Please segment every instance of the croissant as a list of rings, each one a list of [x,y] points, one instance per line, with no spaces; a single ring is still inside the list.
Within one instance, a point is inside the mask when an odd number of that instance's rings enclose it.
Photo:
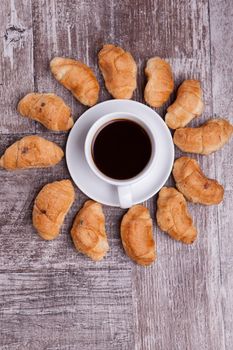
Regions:
[[[58,163],[62,158],[64,154],[61,148],[53,142],[51,142],[41,137],[37,136],[27,136],[14,143],[9,147],[7,149],[4,154],[0,159],[0,166],[8,170],[13,170],[31,168],[47,167],[52,166]]]
[[[146,266],[150,264],[154,261],[156,257],[155,250],[155,243],[153,237],[153,233],[152,220],[148,209],[141,205],[136,205],[131,208],[128,211],[124,216],[121,223],[121,237],[123,245],[127,255],[133,260],[137,263],[141,265]]]
[[[119,99],[130,99],[132,96],[137,84],[136,79],[137,71],[137,67],[133,57],[130,53],[125,51],[121,48],[110,44],[105,44],[101,50],[98,55],[99,62],[99,66],[104,78],[106,87],[109,92],[114,98]]]
[[[182,151],[207,155],[219,149],[225,145],[233,134],[233,127],[227,120],[221,119],[211,119],[201,126],[197,128],[184,128],[176,129],[173,139],[176,146],[180,148]]]
[[[99,84],[95,76],[93,71],[88,66],[81,62],[76,60],[67,58],[55,57],[50,63],[50,67],[53,74],[56,79],[65,87],[70,90],[73,95],[78,101],[87,106],[92,106],[97,103],[99,94]]]
[[[144,98],[147,103],[153,107],[161,107],[168,99],[174,88],[174,82],[172,74],[171,66],[164,60],[158,57],[155,57],[148,60],[147,65],[145,69],[145,73],[148,79],[145,89],[144,94]]]
[[[181,157],[174,162],[173,173],[174,178],[178,189],[189,201],[206,205],[218,204],[223,200],[224,190],[222,186],[215,180],[207,178],[201,170],[196,160],[188,157]]]
[[[51,240],[57,237],[66,215],[74,201],[75,197],[74,189],[70,180],[63,180],[50,183],[44,186],[37,196],[34,203],[33,212],[32,217],[34,226],[41,237],[46,240]]]
[[[186,126],[194,117],[200,116],[204,109],[204,105],[202,99],[202,92],[200,82],[196,80],[185,80],[180,86],[177,93],[177,97],[174,103],[168,107],[167,112],[165,116],[165,122],[171,129],[175,129]]]
[[[101,260],[106,254],[109,249],[109,247],[105,230],[105,218],[103,213],[101,204],[93,201],[89,199],[84,205],[82,209],[78,212],[75,218],[73,226],[71,230],[71,235],[76,248],[78,250],[85,254],[95,261]]]
[[[73,125],[73,120],[71,116],[71,112],[69,107],[64,103],[63,99],[52,93],[29,93],[22,99],[20,101],[17,108],[18,111],[22,116],[30,118],[39,122],[49,129],[55,131],[66,131],[70,129]]]
[[[166,232],[173,238],[184,243],[188,244],[193,243],[197,235],[197,231],[193,224],[193,222],[188,210],[186,201],[183,195],[175,189],[171,188],[164,187],[160,190],[157,205],[157,211],[156,216],[158,225],[162,231]]]

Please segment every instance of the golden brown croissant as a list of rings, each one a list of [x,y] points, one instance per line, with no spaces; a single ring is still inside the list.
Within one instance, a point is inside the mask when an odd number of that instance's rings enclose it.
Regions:
[[[207,155],[219,149],[225,145],[233,134],[233,127],[227,120],[221,119],[211,119],[201,126],[197,128],[181,128],[176,130],[173,138],[175,145],[185,152],[196,153],[200,154]]]
[[[99,61],[99,66],[104,78],[106,87],[109,92],[114,98],[119,99],[130,99],[132,96],[137,84],[136,78],[137,72],[137,67],[135,61],[130,53],[125,51],[121,48],[110,44],[105,44],[101,50],[98,55]]]
[[[193,224],[193,222],[188,210],[186,201],[183,195],[175,189],[171,188],[164,187],[160,190],[157,205],[157,211],[156,216],[158,225],[162,231],[166,232],[173,238],[184,243],[188,244],[193,243],[197,235],[197,231]]]
[[[33,212],[32,217],[34,226],[41,237],[46,240],[51,240],[57,237],[66,215],[74,201],[75,197],[75,194],[73,186],[70,180],[62,180],[51,183],[44,186],[37,196],[34,203]]]
[[[4,154],[0,159],[0,166],[8,170],[13,170],[31,168],[47,167],[52,166],[58,163],[62,158],[64,154],[61,148],[53,142],[47,140],[41,137],[37,136],[27,136],[14,143],[9,147],[7,149]]]
[[[145,69],[145,73],[148,79],[145,89],[144,94],[144,99],[150,106],[155,107],[161,107],[168,99],[174,88],[174,84],[171,67],[167,62],[159,57],[154,57],[148,60],[147,65]]]
[[[154,261],[156,257],[155,250],[155,243],[153,237],[153,233],[152,220],[148,209],[141,205],[136,205],[131,208],[128,211],[124,216],[121,223],[121,237],[124,249],[129,257],[137,263],[141,265],[146,266],[150,264]]]
[[[177,97],[174,103],[168,107],[167,112],[165,116],[165,122],[170,128],[175,129],[186,126],[194,117],[200,116],[204,109],[204,105],[202,99],[202,92],[200,82],[196,80],[185,80],[180,86],[177,93]]]
[[[101,204],[93,201],[92,200],[88,200],[77,214],[74,221],[73,226],[71,230],[71,235],[76,248],[78,250],[85,254],[95,261],[101,260],[106,254],[109,249],[105,228],[105,218],[103,213]]]
[[[224,190],[222,186],[215,180],[207,178],[201,170],[199,165],[196,160],[188,157],[181,157],[174,162],[173,174],[176,184],[176,186],[179,190],[189,201],[206,205],[218,204],[223,200]]]
[[[66,131],[70,129],[73,125],[73,120],[71,116],[71,112],[69,107],[65,103],[62,98],[52,93],[29,93],[22,99],[20,101],[17,108],[18,111],[22,116],[30,118],[39,122],[49,129],[55,131]]]
[[[74,97],[83,104],[88,106],[92,106],[97,103],[99,94],[99,84],[93,71],[88,66],[81,62],[76,60],[67,58],[55,57],[50,63],[50,67],[53,74],[56,79],[65,87],[70,90]]]

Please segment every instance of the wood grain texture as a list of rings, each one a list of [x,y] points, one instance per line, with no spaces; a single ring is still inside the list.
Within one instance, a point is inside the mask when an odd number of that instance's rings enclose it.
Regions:
[[[128,349],[126,344],[133,344],[133,314],[131,296],[131,280],[127,270],[122,270],[120,279],[117,269],[82,269],[46,271],[1,274],[0,300],[1,310],[0,329],[1,349],[23,349],[27,350],[36,349],[94,349],[98,350],[107,349]],[[124,286],[121,284],[124,279]]]
[[[218,179],[225,187],[225,201],[219,206],[206,207],[188,204],[199,233],[198,240],[193,246],[187,246],[173,240],[159,230],[155,222],[156,196],[144,203],[150,210],[154,223],[154,233],[157,244],[158,259],[151,267],[145,268],[137,266],[124,254],[119,233],[120,220],[125,210],[104,206],[110,250],[103,261],[95,263],[75,250],[69,232],[75,215],[87,198],[80,190],[76,188],[76,199],[66,218],[59,237],[51,242],[42,241],[32,227],[31,216],[34,198],[44,184],[64,178],[69,178],[65,160],[53,168],[10,172],[0,169],[0,350],[28,349],[137,350],[231,350],[233,345],[232,331],[233,327],[233,276],[232,269],[233,243],[232,232],[233,168],[232,141],[220,151],[207,157],[195,156],[208,176]],[[15,0],[4,0],[0,14],[0,50],[1,54],[0,77],[0,155],[12,143],[26,134],[38,133],[60,145],[65,149],[67,133],[51,133],[37,123],[19,117],[14,109],[19,98],[29,91],[55,92],[70,105],[75,119],[87,109],[73,98],[71,94],[52,77],[49,68],[49,61],[55,56],[65,56],[80,59],[93,68],[101,85],[100,101],[111,98],[105,88],[97,63],[97,54],[104,43],[118,44],[131,52],[138,63],[138,87],[133,96],[135,100],[143,102],[143,92],[146,81],[143,71],[148,58],[158,55],[170,62],[174,72],[176,89],[185,78],[200,78],[204,90],[205,110],[202,116],[189,124],[196,126],[214,115],[223,116],[232,121],[233,82],[229,78],[232,74],[232,1],[196,0],[185,1],[165,0],[137,0],[133,1],[99,0],[26,0],[19,2]],[[157,110],[163,117],[167,107],[175,98],[174,92],[166,105]],[[175,184],[171,176],[166,185]],[[176,149],[176,158],[183,154]]]
[[[219,278],[219,265],[218,238],[216,234],[217,222],[217,207],[206,207],[189,204],[189,208],[199,231],[198,241],[192,246],[188,247],[173,241],[155,226],[155,230],[158,249],[158,262],[145,271],[135,266],[133,289],[136,311],[135,325],[136,349],[173,349],[201,349],[224,349],[224,341],[222,311],[219,295],[220,283]],[[143,32],[146,38],[150,33],[151,27],[155,27],[155,18],[163,18],[163,31],[156,32],[158,51],[160,51],[160,43],[167,42],[166,47],[160,55],[168,58],[173,68],[176,86],[185,79],[193,78],[200,79],[204,92],[205,110],[202,116],[189,124],[195,126],[212,116],[211,69],[210,50],[210,36],[208,18],[208,1],[202,1],[180,2],[179,6],[171,5],[171,1],[164,1],[162,6],[153,8],[155,2],[151,3],[152,12],[156,11],[156,16],[152,17],[147,28],[144,24]],[[214,156],[206,157],[194,156],[209,175],[214,177],[216,164],[213,162]],[[153,216],[156,206],[150,200],[149,204]],[[183,154],[176,149],[176,158]],[[154,46],[154,51],[157,55],[156,40]],[[164,107],[159,112],[164,116]],[[181,39],[183,35],[185,39]]]
[[[1,114],[0,123],[0,134],[5,133],[34,132],[35,128],[35,123],[19,116],[16,111],[16,107],[19,100],[27,93],[34,90],[34,79],[33,74],[34,70],[33,63],[33,33],[32,26],[31,1],[2,0],[1,4],[0,29],[0,93]]]
[[[217,231],[218,237],[220,274],[219,278],[221,284],[219,292],[219,297],[222,307],[223,330],[225,341],[225,348],[230,349],[233,345],[233,336],[232,332],[233,326],[233,272],[232,268],[233,264],[233,246],[232,242],[233,222],[232,200],[233,196],[233,180],[232,176],[233,172],[233,140],[230,144],[215,154],[214,162],[217,166],[215,168],[215,174],[225,185],[225,198],[223,203],[217,209]],[[227,34],[233,32],[233,23],[231,19],[233,16],[233,8],[230,0],[224,2],[210,0],[210,9],[211,46],[212,76],[212,94],[213,112],[215,116],[222,116],[232,122],[233,98],[233,82],[231,78],[232,74],[232,62],[233,44],[232,35]]]

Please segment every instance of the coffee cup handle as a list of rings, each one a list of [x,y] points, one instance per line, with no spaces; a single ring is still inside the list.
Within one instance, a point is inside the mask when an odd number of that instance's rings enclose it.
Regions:
[[[118,196],[121,209],[122,208],[128,208],[132,207],[133,203],[132,201],[132,197],[131,186],[118,186],[117,191],[118,189]]]

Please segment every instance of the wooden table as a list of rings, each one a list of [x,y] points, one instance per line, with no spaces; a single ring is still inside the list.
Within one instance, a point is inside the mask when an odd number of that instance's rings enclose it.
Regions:
[[[69,233],[74,215],[87,198],[76,187],[76,201],[66,218],[61,234],[55,241],[47,242],[39,238],[32,226],[31,217],[34,198],[43,185],[57,179],[70,178],[64,160],[55,168],[10,172],[0,170],[0,349],[9,350],[59,349],[104,350],[231,350],[233,346],[233,218],[232,210],[233,194],[233,160],[232,142],[211,156],[196,156],[207,175],[219,180],[225,187],[224,201],[218,206],[207,207],[188,204],[199,232],[198,241],[190,247],[175,241],[160,231],[154,220],[154,234],[157,244],[158,259],[151,267],[145,268],[136,265],[124,254],[119,234],[119,223],[124,211],[118,208],[104,207],[111,250],[103,261],[95,263],[75,251]],[[30,91],[54,92],[63,97],[72,109],[75,120],[87,109],[77,102],[52,76],[49,69],[49,60],[56,55],[77,58],[90,65],[95,70],[102,87],[99,101],[111,99],[105,88],[97,64],[97,54],[104,43],[115,43],[131,51],[138,64],[138,88],[134,96],[135,100],[142,101],[145,78],[143,72],[147,58],[157,55],[169,60],[174,71],[176,88],[185,78],[196,78],[201,80],[204,92],[205,110],[202,116],[190,124],[195,126],[214,116],[232,117],[233,97],[232,63],[233,59],[233,8],[231,0],[191,0],[187,1],[157,0],[2,0],[0,15],[0,113],[0,152],[24,135],[33,134],[41,135],[65,147],[67,133],[51,133],[37,123],[19,116],[16,111],[17,101]],[[154,219],[156,206],[156,196],[145,203]],[[157,111],[163,116],[167,106],[175,97],[175,93],[165,107]],[[176,156],[182,154],[176,149]],[[174,184],[171,178],[167,184]]]

